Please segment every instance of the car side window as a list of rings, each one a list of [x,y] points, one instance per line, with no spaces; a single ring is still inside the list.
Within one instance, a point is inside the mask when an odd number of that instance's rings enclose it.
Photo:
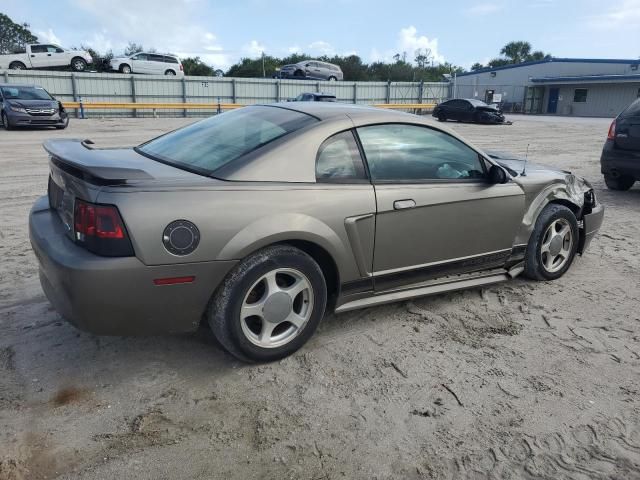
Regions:
[[[141,61],[146,61],[147,59],[147,55],[145,54],[137,54],[136,56],[132,57],[132,60]]]
[[[479,179],[485,178],[485,172],[478,153],[459,140],[448,134],[428,127],[408,124],[385,124],[361,127],[357,129],[364,151],[372,179],[379,182],[399,182],[404,183],[437,180],[446,180],[453,181]]]
[[[321,182],[350,183],[358,183],[366,180],[366,174],[361,156],[353,135],[352,131],[346,131],[334,135],[325,140],[320,147],[316,159],[316,181]]]
[[[45,45],[32,45],[31,48],[31,53],[45,53],[47,50],[47,46]]]

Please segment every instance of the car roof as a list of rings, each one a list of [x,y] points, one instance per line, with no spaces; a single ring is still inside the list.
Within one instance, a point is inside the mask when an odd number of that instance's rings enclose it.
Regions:
[[[307,114],[315,117],[322,121],[333,119],[337,117],[363,118],[368,117],[376,118],[383,117],[388,118],[388,122],[394,119],[408,121],[416,116],[411,114],[363,105],[326,102],[281,102],[279,103],[263,104],[263,106],[268,106],[282,108]]]

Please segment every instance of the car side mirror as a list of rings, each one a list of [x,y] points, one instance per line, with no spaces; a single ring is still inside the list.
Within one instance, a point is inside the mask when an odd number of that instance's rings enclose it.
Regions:
[[[502,184],[507,183],[508,179],[507,175],[504,169],[496,165],[492,165],[489,171],[489,179],[490,183],[495,184]]]

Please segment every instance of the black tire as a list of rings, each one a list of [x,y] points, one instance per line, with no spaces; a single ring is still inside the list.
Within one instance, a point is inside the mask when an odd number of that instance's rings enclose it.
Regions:
[[[127,74],[128,74],[132,73],[131,68],[129,65],[125,64],[121,64],[119,67],[119,69],[120,73]]]
[[[176,72],[173,70],[169,69],[164,72],[165,77],[167,75],[176,76]]]
[[[14,61],[9,65],[9,69],[14,70],[26,70],[26,65],[23,63],[18,61]]]
[[[79,57],[74,57],[71,61],[70,65],[72,70],[77,72],[81,72],[86,71],[87,67],[87,63],[83,58]]]
[[[533,280],[545,281],[546,280],[554,280],[561,277],[571,266],[577,250],[579,238],[579,233],[577,220],[574,214],[568,207],[553,203],[546,206],[539,215],[536,221],[534,230],[532,233],[527,246],[525,256],[525,276]],[[558,271],[551,272],[546,269],[543,263],[541,248],[547,230],[552,223],[559,219],[563,219],[567,221],[571,229],[572,242],[567,259],[562,267]]]
[[[7,130],[12,130],[13,128],[9,123],[7,115],[3,112],[2,112],[0,120],[2,121],[2,126]]]
[[[326,283],[321,268],[307,253],[288,245],[275,245],[258,251],[244,259],[229,273],[212,298],[206,314],[210,326],[219,343],[230,353],[241,360],[249,362],[268,362],[277,360],[292,354],[308,341],[315,331],[325,312],[327,297]],[[313,293],[313,303],[309,319],[297,334],[288,343],[272,348],[266,348],[254,344],[243,331],[240,311],[245,298],[251,291],[256,281],[274,269],[290,268],[300,272],[309,280]]]
[[[612,190],[620,191],[624,191],[629,190],[633,186],[635,182],[635,178],[630,176],[622,176],[614,177],[605,174],[604,177],[605,183],[608,188]]]
[[[297,77],[304,77],[305,75],[304,71],[300,70],[296,70],[294,73],[294,76]]]
[[[334,76],[330,76],[328,79],[328,81],[337,81],[337,78]]]
[[[438,111],[437,117],[438,121],[442,122],[446,122],[447,120],[446,114],[444,112],[440,111],[439,113]]]

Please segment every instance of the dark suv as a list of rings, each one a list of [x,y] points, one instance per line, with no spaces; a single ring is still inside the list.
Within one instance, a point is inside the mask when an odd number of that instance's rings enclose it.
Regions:
[[[604,175],[605,182],[608,188],[614,190],[627,190],[631,188],[636,180],[640,179],[640,98],[626,108],[611,124],[601,157],[601,171]]]

